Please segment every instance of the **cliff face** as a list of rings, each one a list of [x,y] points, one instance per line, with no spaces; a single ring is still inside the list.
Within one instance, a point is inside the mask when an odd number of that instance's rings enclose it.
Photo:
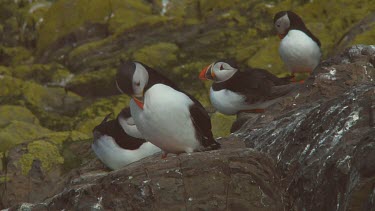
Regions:
[[[373,161],[375,157],[375,46],[364,46],[358,45],[347,49],[341,54],[323,62],[309,79],[288,96],[279,104],[272,107],[263,114],[240,114],[234,126],[239,129],[228,137],[219,140],[224,147],[218,151],[202,152],[169,157],[165,160],[160,159],[159,155],[152,156],[113,172],[107,172],[97,160],[93,160],[67,174],[54,184],[55,189],[31,204],[25,203],[14,206],[11,209],[26,208],[33,210],[78,209],[109,210],[114,209],[129,210],[171,209],[244,210],[375,210],[375,166]],[[38,174],[29,174],[29,182],[39,178]]]
[[[259,184],[265,194],[272,199],[271,207],[279,207],[280,195],[283,207],[308,207],[307,200],[317,203],[319,196],[297,200],[296,193],[300,194],[302,188],[283,178],[295,171],[301,176],[296,176],[296,180],[307,184],[306,175],[298,171],[297,164],[303,161],[316,163],[314,158],[323,154],[331,162],[343,160],[330,145],[336,147],[353,139],[366,138],[366,121],[373,122],[374,116],[366,114],[368,101],[372,101],[372,91],[374,58],[372,47],[353,47],[338,56],[342,49],[356,43],[373,44],[375,4],[370,0],[308,1],[236,1],[186,0],[153,1],[126,0],[92,0],[89,5],[86,0],[16,0],[1,0],[0,5],[0,208],[10,207],[21,202],[38,203],[67,187],[74,189],[79,174],[85,174],[84,178],[96,178],[107,174],[96,172],[105,169],[95,159],[90,149],[91,131],[110,112],[117,114],[128,103],[129,98],[117,92],[113,79],[119,59],[139,60],[157,68],[202,102],[205,106],[209,106],[208,91],[210,84],[199,81],[197,76],[202,67],[220,58],[233,58],[244,67],[252,66],[266,69],[280,76],[288,74],[279,58],[277,49],[279,43],[272,26],[272,17],[279,10],[290,9],[302,15],[307,25],[321,40],[324,58],[330,57],[317,69],[314,77],[263,115],[241,114],[231,129],[235,134],[224,140],[231,140],[240,137],[239,142],[256,149],[256,153],[265,157],[278,165],[273,175],[288,183],[282,185],[275,196],[268,195],[265,187]],[[227,137],[234,118],[214,113],[211,117],[215,137]],[[340,201],[347,197],[360,198],[368,193],[356,189],[344,190],[341,186],[339,199],[330,201]],[[353,160],[358,149],[353,147],[350,159],[344,160],[352,166],[358,162],[371,170],[371,164],[362,164],[367,158]],[[307,189],[306,193],[318,191],[318,181],[312,181]],[[297,153],[306,149],[306,154],[300,158],[288,158],[288,152]],[[362,183],[363,173],[359,173],[359,179],[356,187]],[[278,154],[285,159],[285,163],[278,161]],[[291,139],[290,145],[286,146],[284,139]],[[328,179],[327,171],[325,177],[319,176],[319,180]],[[301,164],[309,172],[313,170]],[[281,151],[285,146],[289,151]],[[319,161],[320,165],[329,165]],[[242,206],[249,206],[241,202]]]

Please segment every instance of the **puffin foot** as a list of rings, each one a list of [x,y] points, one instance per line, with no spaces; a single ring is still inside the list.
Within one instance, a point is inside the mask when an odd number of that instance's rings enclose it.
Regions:
[[[166,159],[168,154],[168,153],[163,151],[161,158],[164,159]]]

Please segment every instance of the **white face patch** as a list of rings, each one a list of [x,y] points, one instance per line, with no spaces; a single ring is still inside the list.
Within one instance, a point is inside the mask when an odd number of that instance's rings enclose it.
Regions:
[[[290,21],[287,14],[285,14],[285,15],[281,17],[276,21],[274,25],[278,34],[286,34],[290,26]]]
[[[210,71],[213,71],[215,76],[214,75],[214,80],[218,82],[222,82],[227,80],[231,78],[237,71],[237,69],[231,66],[227,63],[223,62],[216,62],[211,68],[213,69]]]
[[[149,76],[149,75],[146,69],[141,64],[137,63],[135,63],[136,65],[135,71],[133,77],[132,84],[133,92],[135,96],[143,96],[144,87],[145,87],[148,82]]]

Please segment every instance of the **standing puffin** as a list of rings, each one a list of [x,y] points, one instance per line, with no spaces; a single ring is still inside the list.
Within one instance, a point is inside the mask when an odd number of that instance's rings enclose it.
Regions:
[[[281,58],[291,72],[294,80],[294,74],[304,72],[311,73],[319,63],[321,58],[321,50],[320,48],[321,44],[318,38],[311,33],[307,28],[301,18],[295,13],[291,11],[279,11],[274,17],[274,26],[276,29],[277,33],[281,40],[279,48],[279,53]]]
[[[203,80],[213,80],[214,82],[210,90],[210,100],[213,106],[221,113],[228,115],[234,115],[241,111],[254,112],[252,113],[264,112],[264,109],[278,101],[279,101],[280,97],[290,92],[296,85],[289,84],[289,78],[279,78],[265,70],[253,68],[240,71],[237,67],[236,63],[232,61],[228,61],[220,60],[209,65],[200,72],[199,78]]]
[[[172,81],[161,75],[155,70],[139,62],[122,62],[118,70],[116,77],[116,82],[120,91],[133,97],[134,101],[130,103],[131,114],[139,130],[145,139],[156,145],[164,151],[163,157],[166,157],[167,153],[173,153],[177,154],[185,152],[189,153],[206,149],[216,149],[221,146],[214,140],[211,130],[211,122],[207,112],[201,104],[193,97],[177,88]]]
[[[124,166],[161,151],[159,148],[143,139],[135,138],[127,134],[122,128],[118,120],[113,120],[107,121],[111,113],[104,118],[101,124],[100,124],[93,129],[94,140],[92,144],[92,148],[95,153],[100,160],[108,167],[113,170],[119,169]],[[123,116],[128,122],[131,117],[129,116]]]

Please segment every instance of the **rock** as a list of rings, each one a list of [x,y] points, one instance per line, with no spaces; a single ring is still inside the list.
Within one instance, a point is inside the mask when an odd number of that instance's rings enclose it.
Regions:
[[[66,89],[75,93],[81,96],[90,97],[108,97],[112,95],[116,95],[120,94],[117,88],[114,80],[116,73],[117,69],[106,69],[97,71],[85,73],[77,75],[67,84]]]
[[[56,132],[38,130],[32,139],[26,137],[22,139],[25,143],[20,144],[8,150],[3,158],[3,152],[0,155],[2,166],[0,170],[0,208],[5,208],[24,201],[34,202],[39,201],[52,194],[64,188],[65,184],[60,183],[63,176],[72,169],[78,167],[89,159],[94,158],[90,154],[91,149],[89,140],[91,139],[86,135],[76,131]],[[17,132],[24,136],[30,135],[27,131],[18,130]],[[37,193],[34,193],[33,189],[38,189]],[[1,140],[4,140],[0,133]]]
[[[29,123],[39,125],[39,120],[26,108],[20,106],[8,105],[0,105],[0,128],[1,128],[11,123],[11,121],[15,120]]]
[[[375,167],[372,163],[375,155],[375,132],[373,116],[373,106],[375,102],[375,69],[369,61],[375,53],[370,53],[375,46],[353,46],[340,55],[322,62],[321,66],[314,71],[314,75],[298,90],[293,94],[295,101],[285,101],[277,112],[271,110],[262,115],[252,116],[233,136],[245,140],[246,146],[269,155],[277,162],[277,166],[283,176],[283,186],[291,200],[291,204],[294,210],[366,210],[373,205],[374,196],[372,189],[366,187],[374,187]]]
[[[159,155],[153,156],[132,164],[120,170],[107,173],[102,172],[86,173],[71,181],[63,192],[47,199],[42,203],[29,204],[32,210],[49,209],[97,209],[101,210],[114,209],[128,210],[133,209],[142,210],[157,209],[184,209],[193,210],[198,209],[213,210],[233,209],[262,210],[277,210],[282,209],[283,192],[279,187],[280,182],[278,177],[275,177],[276,172],[273,161],[264,154],[250,149],[230,149],[201,153],[195,153],[191,155],[184,154],[179,156],[172,156],[165,160],[160,159]]]

